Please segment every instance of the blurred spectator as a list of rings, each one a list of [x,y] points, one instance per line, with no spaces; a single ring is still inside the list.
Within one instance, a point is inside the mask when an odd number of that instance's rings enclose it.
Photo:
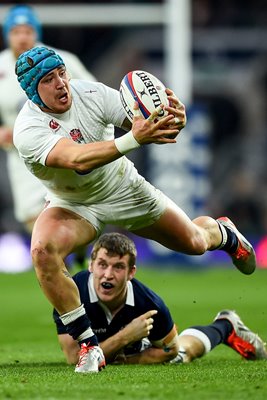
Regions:
[[[44,206],[46,190],[43,186],[28,170],[13,145],[13,127],[17,114],[25,102],[26,98],[17,81],[14,69],[16,60],[20,54],[36,45],[42,45],[40,41],[42,33],[42,28],[39,20],[31,7],[26,5],[19,5],[11,8],[5,18],[3,26],[3,35],[7,48],[0,53],[0,115],[2,123],[0,127],[0,146],[7,151],[7,156],[8,176],[10,181],[14,205],[14,212],[17,219],[22,224],[27,232],[31,233],[32,228],[36,218]],[[69,72],[72,77],[82,79],[95,80],[92,74],[87,71],[76,55],[62,50],[57,50],[64,58]]]

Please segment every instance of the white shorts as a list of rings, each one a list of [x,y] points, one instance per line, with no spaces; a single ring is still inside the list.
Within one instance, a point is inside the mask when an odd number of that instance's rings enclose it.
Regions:
[[[138,175],[130,185],[129,180],[125,179],[109,197],[103,200],[93,204],[84,205],[69,201],[63,200],[50,193],[47,197],[49,203],[46,208],[59,207],[70,210],[88,220],[94,227],[99,237],[107,224],[116,225],[124,228],[130,231],[134,231],[144,227],[149,226],[159,219],[166,209],[169,199],[163,193],[148,182],[142,176]]]

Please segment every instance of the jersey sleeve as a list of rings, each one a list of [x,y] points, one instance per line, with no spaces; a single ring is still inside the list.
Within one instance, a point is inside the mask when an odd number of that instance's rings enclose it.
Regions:
[[[174,324],[172,317],[168,308],[162,300],[158,302],[156,309],[158,310],[158,314],[154,315],[153,317],[154,321],[153,328],[150,333],[149,340],[154,341],[160,340],[164,338],[170,333],[173,328]]]
[[[153,328],[150,333],[149,340],[153,341],[157,341],[163,339],[170,333],[174,326],[174,322],[171,315],[169,309],[161,297],[152,290],[143,284],[137,279],[133,279],[132,281],[134,288],[135,303],[137,308],[139,311],[139,315],[150,310],[156,310],[159,312],[153,316],[154,321]]]
[[[39,163],[45,166],[45,163],[47,156],[51,150],[62,137],[62,136],[52,133],[48,126],[46,128],[44,123],[36,118],[31,118],[30,120],[26,117],[20,117],[20,114],[15,122],[14,131],[14,144],[22,158],[29,163]]]
[[[120,95],[118,90],[114,89],[103,84],[99,84],[99,87],[102,92],[102,96],[101,96],[103,104],[104,115],[104,119],[106,123],[111,123],[115,126],[121,128],[126,117],[125,114],[120,98]]]

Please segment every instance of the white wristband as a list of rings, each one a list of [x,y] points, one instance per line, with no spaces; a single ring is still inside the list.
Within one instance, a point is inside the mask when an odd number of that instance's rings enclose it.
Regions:
[[[117,149],[121,154],[125,154],[134,149],[140,147],[140,145],[136,140],[133,135],[132,131],[129,131],[129,132],[120,137],[116,139],[115,140],[114,142]]]

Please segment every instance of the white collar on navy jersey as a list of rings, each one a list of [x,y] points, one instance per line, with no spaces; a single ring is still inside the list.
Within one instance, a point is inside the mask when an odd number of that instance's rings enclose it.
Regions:
[[[90,300],[91,303],[98,302],[100,302],[99,298],[97,296],[93,283],[93,273],[90,273],[88,281],[88,288],[89,292]],[[135,305],[134,298],[133,287],[131,281],[128,281],[127,284],[127,294],[125,304],[128,305],[133,306]]]

